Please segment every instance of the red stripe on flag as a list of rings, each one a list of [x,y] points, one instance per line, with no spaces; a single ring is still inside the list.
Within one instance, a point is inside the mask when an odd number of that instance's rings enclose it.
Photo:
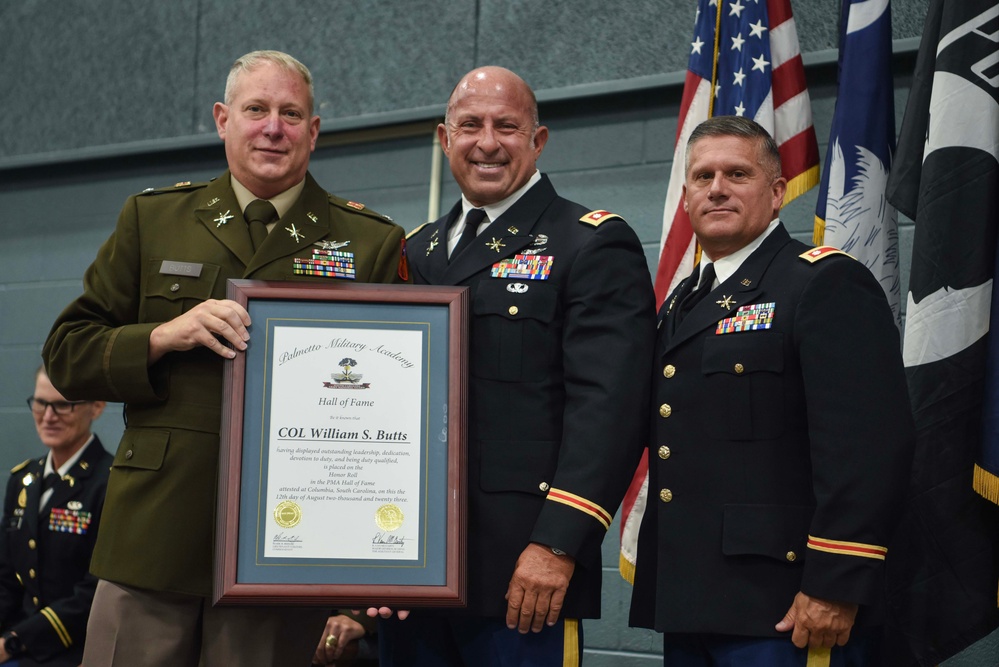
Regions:
[[[786,178],[790,179],[804,172],[818,164],[818,150],[813,127],[809,125],[807,129],[790,138],[779,146],[779,150],[783,167],[783,174]]]
[[[656,302],[659,306],[668,295],[669,286],[684,255],[690,245],[693,235],[688,215],[680,206],[677,210],[661,253],[655,283]]]
[[[772,77],[773,104],[775,109],[790,99],[807,89],[803,64],[800,54],[773,70]]]
[[[793,17],[789,0],[768,0],[767,5],[768,17],[771,30],[783,23],[789,20]]]

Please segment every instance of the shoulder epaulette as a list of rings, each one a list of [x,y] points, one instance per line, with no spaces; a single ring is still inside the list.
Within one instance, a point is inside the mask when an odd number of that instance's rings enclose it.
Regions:
[[[193,183],[189,181],[182,181],[170,186],[159,188],[147,188],[140,193],[140,195],[153,195],[181,191],[191,191],[206,187],[210,182],[197,182]]]
[[[826,257],[834,255],[843,255],[853,259],[852,256],[840,249],[830,246],[818,246],[800,254],[799,257],[811,263],[814,263]]]
[[[367,207],[362,203],[350,200],[346,200],[327,192],[330,202],[334,205],[350,212],[362,214],[382,222],[395,224],[391,217],[378,213]]]
[[[30,463],[31,463],[32,459],[28,459],[19,464],[15,466],[11,469],[11,473],[16,473],[23,469]]]
[[[578,221],[597,227],[607,220],[612,219],[624,220],[621,216],[604,210],[594,210],[580,218]]]
[[[406,237],[407,240],[414,236],[431,222],[427,222],[420,225],[407,234]]]

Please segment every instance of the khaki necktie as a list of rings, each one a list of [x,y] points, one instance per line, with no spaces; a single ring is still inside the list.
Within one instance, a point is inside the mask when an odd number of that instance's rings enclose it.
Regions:
[[[278,216],[277,212],[274,206],[267,200],[258,199],[253,201],[249,204],[244,212],[244,217],[247,222],[253,247],[255,251],[259,248],[268,234],[267,225],[277,220]]]

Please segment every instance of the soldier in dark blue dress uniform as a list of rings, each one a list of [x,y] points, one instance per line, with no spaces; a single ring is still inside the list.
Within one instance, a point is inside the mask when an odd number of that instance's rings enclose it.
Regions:
[[[28,399],[40,440],[48,449],[48,454],[27,460],[13,468],[6,487],[0,543],[0,658],[14,658],[22,666],[75,667],[81,663],[87,622],[97,581],[88,571],[97,534],[112,457],[91,430],[91,424],[105,409],[102,401],[67,401],[50,383],[43,369],[37,372],[34,395]]]

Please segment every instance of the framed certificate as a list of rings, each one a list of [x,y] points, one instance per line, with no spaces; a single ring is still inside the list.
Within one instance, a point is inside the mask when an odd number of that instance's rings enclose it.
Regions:
[[[465,605],[465,433],[468,288],[229,280],[227,297],[245,306],[252,321],[248,349],[226,364],[217,516],[214,597],[215,604],[444,607]]]

